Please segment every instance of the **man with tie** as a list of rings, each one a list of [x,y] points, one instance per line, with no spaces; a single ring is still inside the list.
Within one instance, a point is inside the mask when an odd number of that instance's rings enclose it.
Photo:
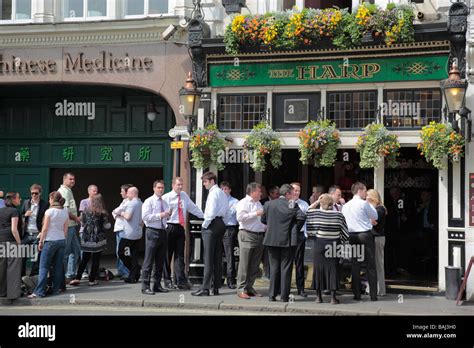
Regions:
[[[164,273],[165,287],[172,288],[171,277],[171,261],[174,255],[174,265],[175,283],[179,289],[190,289],[191,287],[186,278],[185,273],[184,255],[185,245],[185,231],[187,211],[199,218],[204,218],[203,212],[189,197],[186,193],[182,191],[183,187],[183,179],[177,176],[173,182],[171,191],[166,194],[162,197],[169,207],[171,211],[171,216],[168,220],[167,224],[168,246],[168,254],[166,259]]]
[[[338,211],[340,212],[342,211],[342,207],[345,203],[345,201],[342,197],[342,192],[340,187],[336,185],[334,185],[329,188],[328,192],[333,198],[334,203],[333,208],[334,211]]]
[[[168,205],[162,198],[164,191],[164,180],[156,180],[153,184],[154,195],[146,199],[142,207],[142,218],[146,227],[145,254],[142,270],[142,294],[153,295],[157,292],[165,293],[169,291],[163,288],[160,284],[168,246],[168,240],[166,230],[167,225],[166,221],[171,215]],[[150,287],[150,281],[153,264],[155,268],[154,278],[154,286],[152,291]]]
[[[202,225],[202,234],[204,258],[204,275],[202,285],[200,289],[192,293],[193,296],[209,296],[210,292],[211,282],[213,280],[214,295],[219,295],[218,289],[221,285],[222,271],[222,248],[223,238],[225,231],[225,225],[223,219],[228,209],[228,200],[226,195],[217,185],[217,176],[212,172],[206,172],[201,178],[203,184],[209,191],[204,214],[204,221]]]

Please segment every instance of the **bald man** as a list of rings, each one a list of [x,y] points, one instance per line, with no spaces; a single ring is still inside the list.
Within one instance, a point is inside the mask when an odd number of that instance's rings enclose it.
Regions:
[[[117,219],[122,219],[124,230],[119,246],[119,258],[127,268],[129,271],[129,276],[124,281],[127,283],[137,283],[140,277],[140,271],[138,263],[138,251],[139,241],[142,237],[142,203],[138,196],[139,192],[136,187],[130,187],[127,191],[127,201],[124,207],[124,210],[117,215]]]

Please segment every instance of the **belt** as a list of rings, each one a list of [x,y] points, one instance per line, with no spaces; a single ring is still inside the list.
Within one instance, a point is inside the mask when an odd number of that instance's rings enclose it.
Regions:
[[[156,228],[147,226],[146,228],[149,229],[156,231],[163,231],[166,229],[162,228]]]
[[[355,234],[368,233],[372,231],[373,230],[367,230],[369,231],[354,232],[349,232],[349,236],[351,234]]]
[[[266,232],[264,231],[260,232],[247,230],[245,229],[240,229],[240,231],[244,231],[250,233],[259,234],[263,234]]]
[[[34,232],[30,231],[27,231],[28,235],[32,236],[35,235],[39,234],[39,232],[38,231]]]

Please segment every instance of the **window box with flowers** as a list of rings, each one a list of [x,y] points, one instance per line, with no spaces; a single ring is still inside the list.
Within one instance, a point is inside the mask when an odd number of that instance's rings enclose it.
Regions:
[[[399,43],[409,43],[414,41],[414,15],[411,6],[389,4],[385,10],[375,5],[363,3],[352,14],[346,9],[331,8],[327,9],[294,9],[289,11],[277,13],[269,13],[262,15],[236,15],[226,29],[224,37],[227,53],[234,55],[250,48],[272,50],[312,49],[319,48],[329,39],[333,46],[344,49],[361,46],[364,35],[370,34],[378,41],[388,46]]]
[[[387,162],[387,167],[394,167],[398,164],[396,160],[399,153],[400,144],[396,135],[389,132],[383,124],[373,123],[365,127],[363,134],[358,139],[356,146],[356,150],[360,155],[360,162],[359,164],[361,168],[378,168],[381,163],[381,158],[385,158]]]
[[[251,165],[255,172],[261,172],[265,171],[268,157],[274,169],[281,166],[282,162],[281,159],[282,155],[281,146],[281,141],[277,132],[275,132],[267,122],[260,122],[259,124],[255,125],[250,133],[245,138],[243,146],[247,158],[251,158],[248,153],[253,150],[253,162]]]
[[[204,129],[197,129],[192,136],[189,144],[192,156],[190,161],[193,163],[193,167],[197,169],[203,169],[208,168],[212,165],[216,165],[218,170],[224,169],[224,165],[220,160],[220,155],[225,149],[225,141],[215,125],[211,124]]]
[[[300,146],[299,144],[300,159],[303,164],[313,163],[315,167],[333,167],[336,160],[337,150],[340,142],[340,135],[333,122],[328,120],[324,120],[320,121],[310,121],[299,134]]]
[[[426,158],[427,162],[431,161],[436,169],[443,169],[445,166],[445,159],[447,158],[453,162],[459,161],[460,157],[464,156],[464,149],[465,141],[462,135],[454,131],[451,125],[442,123],[430,122],[430,124],[422,128],[421,133],[421,141],[418,145],[418,149],[420,150],[422,155]]]

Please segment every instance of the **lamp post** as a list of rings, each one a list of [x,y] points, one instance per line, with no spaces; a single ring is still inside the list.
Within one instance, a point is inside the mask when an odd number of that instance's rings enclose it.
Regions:
[[[186,82],[184,86],[179,90],[180,106],[181,112],[185,118],[189,121],[188,129],[190,136],[195,129],[197,121],[196,121],[198,114],[202,92],[196,87],[196,83],[193,79],[191,71],[187,76]]]

